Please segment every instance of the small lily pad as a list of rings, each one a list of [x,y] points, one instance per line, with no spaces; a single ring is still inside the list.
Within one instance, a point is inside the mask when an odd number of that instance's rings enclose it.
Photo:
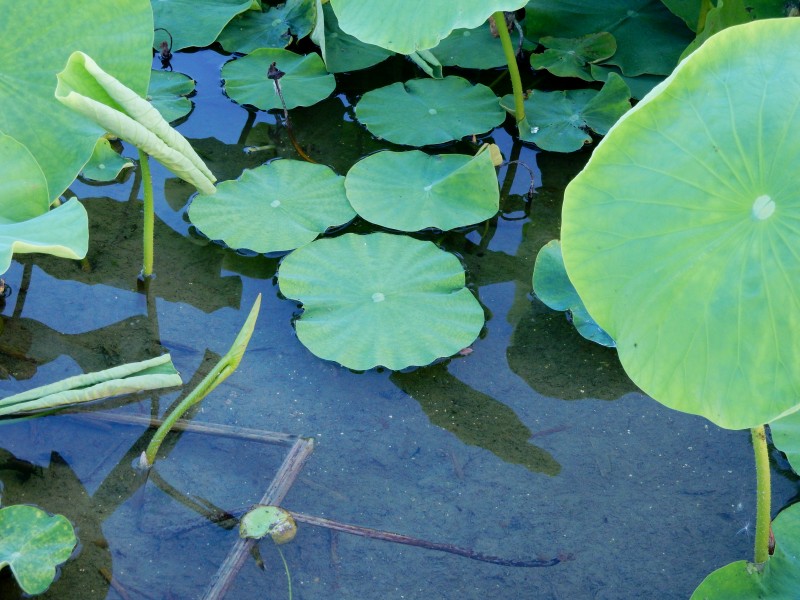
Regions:
[[[470,135],[483,133],[501,124],[505,116],[497,98],[489,88],[481,84],[473,85],[461,77],[449,76],[442,79],[413,79],[403,83],[399,82],[365,93],[355,109],[356,117],[374,135],[394,143],[418,146],[444,143]]]
[[[335,238],[321,239],[301,248],[284,258],[278,273],[280,289],[284,296],[302,301],[304,310],[296,325],[297,337],[315,355],[357,370],[366,370],[380,365],[397,370],[413,365],[426,365],[441,357],[451,356],[475,341],[484,323],[484,314],[481,305],[466,287],[464,269],[456,256],[440,249],[433,243],[385,233],[375,233],[367,235],[346,234]]]
[[[0,569],[9,566],[20,587],[25,593],[33,595],[44,593],[55,579],[57,566],[69,559],[77,543],[73,527],[67,518],[62,515],[51,515],[36,507],[27,505],[13,505],[0,509]]]
[[[284,544],[294,539],[297,529],[293,516],[286,510],[277,506],[265,505],[260,505],[247,512],[241,519],[239,529],[240,537],[247,538],[261,539],[269,535],[276,544]]]
[[[192,108],[192,102],[186,97],[195,90],[195,80],[181,73],[169,71],[153,70],[151,76],[147,98],[167,122],[173,122],[189,114]]]
[[[112,147],[110,142],[105,136],[97,140],[93,153],[88,162],[84,167],[82,172],[82,176],[87,179],[100,182],[109,182],[115,180],[116,178],[123,169],[133,167],[134,163],[129,159],[122,156]]]
[[[329,227],[343,224],[356,216],[345,195],[344,178],[325,166],[281,158],[251,170],[245,170],[238,180],[219,183],[216,195],[197,195],[189,209],[189,217],[202,233],[214,240],[221,240],[234,249],[247,249],[260,253],[287,251],[309,243]]]
[[[590,73],[588,65],[611,57],[616,52],[616,41],[611,33],[605,32],[591,34],[577,38],[565,38],[543,37],[538,42],[547,49],[542,53],[530,55],[530,64],[535,69],[544,69],[559,77],[574,77],[593,82],[594,78]]]
[[[525,106],[528,128],[521,127],[519,133],[521,140],[534,143],[544,150],[560,152],[572,152],[591,142],[590,129],[600,134],[606,134],[611,127],[630,107],[630,90],[618,74],[610,73],[608,80],[600,91],[588,89],[548,92],[534,91],[525,102]],[[514,96],[508,95],[501,100],[502,105],[510,114],[514,112]]]
[[[532,283],[534,292],[539,299],[551,309],[559,311],[566,311],[576,329],[584,338],[607,347],[615,347],[613,339],[592,319],[568,277],[565,269],[561,252],[561,245],[559,240],[552,240],[540,249],[535,262]]]
[[[313,0],[288,0],[283,4],[263,10],[251,10],[240,13],[231,20],[216,39],[226,51],[247,54],[259,48],[284,48],[292,42],[293,36],[300,40],[311,32],[316,16],[316,8]]]
[[[786,455],[787,459],[796,473],[800,473],[800,411],[796,411],[769,424],[771,434],[774,445]]]
[[[152,0],[152,10],[156,28],[163,28],[169,32],[173,41],[172,52],[189,47],[205,47],[211,45],[226,25],[234,16],[247,10],[260,8],[258,0]]]
[[[277,68],[285,73],[279,81],[288,110],[300,106],[310,106],[324,99],[332,93],[335,88],[335,77],[327,72],[320,56],[314,53],[301,55],[282,49],[262,48],[244,57],[230,61],[222,67],[222,76],[225,82],[225,90],[229,97],[238,103],[251,105],[263,110],[283,108],[275,89],[273,81],[267,78],[267,72],[273,61]]]
[[[499,208],[499,192],[496,173],[490,152],[485,149],[473,157],[465,155],[430,155],[417,150],[405,152],[382,151],[366,157],[354,165],[347,174],[345,184],[348,200],[360,216],[375,224],[403,231],[416,231],[430,227],[446,230],[481,222],[495,215]]]
[[[443,66],[459,66],[463,68],[488,69],[507,65],[507,61],[500,40],[492,35],[488,21],[476,29],[456,29],[429,52],[434,55]],[[519,35],[516,29],[510,33],[512,44],[516,50],[519,43]]]

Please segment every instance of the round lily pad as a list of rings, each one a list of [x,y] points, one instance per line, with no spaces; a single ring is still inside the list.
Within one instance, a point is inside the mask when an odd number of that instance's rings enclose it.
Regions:
[[[430,50],[443,66],[459,66],[463,68],[488,69],[507,65],[507,61],[500,40],[491,34],[488,21],[476,29],[456,29],[436,46]],[[515,28],[510,34],[512,45],[516,49],[519,43],[519,34]]]
[[[229,97],[238,103],[251,105],[263,110],[283,108],[272,80],[267,78],[268,70],[273,61],[279,70],[285,73],[278,81],[288,110],[300,106],[310,106],[324,99],[332,93],[335,88],[335,77],[327,72],[320,56],[316,54],[299,55],[284,49],[262,48],[244,57],[230,61],[222,67],[222,77],[225,83],[225,90]]]
[[[278,276],[281,293],[302,302],[304,310],[296,325],[298,338],[315,355],[357,370],[366,370],[380,365],[397,370],[413,365],[426,365],[438,358],[453,355],[476,339],[485,321],[482,306],[466,287],[463,267],[457,258],[430,242],[384,233],[365,235],[347,234],[339,237],[318,240],[297,250],[283,259]]]
[[[189,77],[181,73],[169,71],[159,71],[153,70],[151,76],[147,98],[160,113],[167,122],[173,122],[189,114],[192,108],[192,101],[185,97],[193,92],[195,88],[195,81]]]
[[[373,134],[394,143],[416,146],[444,143],[470,135],[483,133],[501,124],[506,117],[497,98],[489,88],[481,84],[473,85],[461,77],[449,76],[442,79],[414,79],[403,83],[399,82],[365,93],[355,108],[356,117]]]
[[[316,18],[315,4],[308,0],[287,0],[284,4],[274,7],[265,7],[265,10],[249,10],[235,16],[216,39],[226,51],[246,54],[260,48],[284,48],[292,42],[293,36],[299,39],[304,37],[310,33]]]
[[[189,47],[205,47],[211,45],[229,21],[236,15],[253,8],[253,0],[160,0],[152,2],[152,10],[156,28],[162,28],[170,33],[173,41],[172,50],[176,51]]]
[[[368,156],[354,165],[347,174],[345,184],[348,200],[360,216],[375,224],[403,231],[416,231],[430,227],[446,230],[481,222],[495,215],[499,208],[499,192],[496,174],[490,153],[484,150],[475,156],[459,155],[430,155],[417,150],[405,152],[382,151]]]
[[[612,56],[616,50],[616,41],[611,33],[605,32],[591,34],[577,38],[563,38],[543,37],[538,42],[547,49],[542,53],[530,55],[531,66],[535,69],[545,69],[560,77],[575,77],[592,82],[594,78],[589,71],[589,63],[595,63]]]
[[[242,538],[249,538],[260,539],[269,535],[276,544],[284,544],[294,539],[297,529],[293,516],[286,510],[277,506],[262,505],[254,508],[246,513],[241,519],[239,531]]]
[[[299,161],[283,159],[274,161],[251,170],[245,170],[238,180],[219,183],[216,194],[197,196],[191,204],[188,213],[190,219],[202,233],[214,240],[221,240],[234,249],[248,249],[258,253],[275,252],[291,250],[312,241],[329,227],[343,224],[355,217],[355,213],[348,202],[345,194],[344,179],[325,166]]]
[[[85,164],[81,175],[87,179],[100,182],[109,182],[114,180],[120,173],[124,169],[133,167],[134,163],[129,159],[120,155],[120,153],[112,147],[108,138],[102,136],[97,142],[93,153],[86,165]]]
[[[796,19],[764,20],[729,28],[712,37],[618,122],[598,146],[584,170],[567,186],[563,210],[562,247],[567,272],[591,315],[616,340],[622,364],[635,383],[654,398],[674,409],[702,415],[725,428],[741,429],[769,422],[795,409],[800,393],[796,356],[800,356],[800,255],[797,251],[796,227],[800,214],[795,158],[800,150],[800,111],[795,110],[800,96],[800,63],[783,59],[796,48],[800,25]]]

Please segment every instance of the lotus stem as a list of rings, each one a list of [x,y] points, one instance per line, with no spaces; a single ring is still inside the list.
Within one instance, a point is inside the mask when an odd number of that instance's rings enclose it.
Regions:
[[[143,191],[143,262],[142,277],[147,278],[152,277],[153,271],[154,222],[154,204],[152,180],[149,164],[149,155],[139,148],[139,160],[142,179]]]
[[[762,425],[751,429],[751,433],[756,465],[757,485],[757,494],[755,544],[754,563],[763,565],[769,558],[769,543],[771,523],[771,508],[770,469],[765,427]]]
[[[289,600],[293,600],[292,588],[292,584],[291,577],[288,565],[286,560],[279,546],[276,546],[281,559],[282,559],[288,584],[288,596]]]
[[[504,14],[501,10],[493,14],[493,18],[495,22],[497,30],[504,52],[507,61],[515,103],[515,116],[517,124],[521,123],[525,119],[524,100],[522,84],[518,66],[516,56],[507,27]]]

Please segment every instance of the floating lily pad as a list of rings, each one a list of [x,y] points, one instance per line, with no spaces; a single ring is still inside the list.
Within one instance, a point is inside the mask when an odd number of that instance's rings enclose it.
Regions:
[[[153,70],[151,76],[147,98],[167,122],[173,122],[189,114],[192,108],[192,102],[186,97],[195,90],[195,81],[189,77],[181,73],[169,71],[157,71]]]
[[[564,265],[561,250],[560,240],[553,240],[540,249],[535,262],[532,283],[534,292],[539,299],[551,309],[561,311],[567,311],[574,326],[582,337],[607,347],[615,347],[614,341],[590,316],[567,275]]]
[[[631,97],[638,100],[642,98],[658,84],[662,82],[665,78],[659,75],[641,75],[634,77],[628,77],[622,74],[619,68],[610,66],[592,64],[588,67],[594,80],[606,83],[611,73],[615,73],[621,77],[630,90]]]
[[[126,168],[130,168],[135,165],[131,160],[120,155],[111,145],[110,141],[105,137],[101,137],[97,142],[93,153],[88,162],[84,167],[82,172],[82,176],[87,179],[100,182],[109,182],[115,180],[121,171]]]
[[[0,569],[9,566],[21,589],[28,594],[40,594],[47,590],[55,578],[57,566],[69,559],[77,542],[73,527],[67,518],[62,515],[50,515],[37,507],[26,505],[13,505],[0,509]]]
[[[611,127],[630,107],[630,92],[627,86],[619,76],[613,73],[600,91],[588,89],[553,92],[534,91],[525,102],[526,117],[529,128],[521,127],[519,133],[521,139],[534,143],[544,150],[560,152],[572,152],[591,142],[590,129],[600,134],[606,134]],[[514,113],[514,99],[512,95],[507,95],[501,101],[501,105],[510,113]]]
[[[249,53],[259,48],[284,48],[292,42],[293,36],[299,39],[308,35],[312,30],[316,16],[316,8],[313,0],[287,0],[284,4],[274,7],[267,7],[263,12],[259,10],[250,10],[236,15],[219,35],[217,40],[227,52]]]
[[[577,38],[565,38],[543,37],[538,42],[547,49],[542,53],[530,55],[530,64],[535,69],[544,69],[560,77],[574,77],[589,81],[595,80],[589,70],[589,64],[601,61],[608,58],[616,52],[616,41],[611,33],[605,32],[591,34]]]
[[[275,89],[273,81],[267,78],[267,72],[273,61],[285,75],[279,80],[284,99],[288,110],[300,106],[310,106],[324,99],[332,93],[335,88],[335,77],[326,71],[324,64],[318,54],[299,55],[283,49],[266,48],[257,50],[247,56],[227,62],[222,68],[222,76],[225,82],[225,90],[229,97],[238,103],[251,105],[263,110],[283,108]]]
[[[448,142],[470,135],[483,133],[501,124],[505,116],[497,98],[489,88],[481,84],[473,85],[461,77],[449,76],[441,80],[429,79],[413,79],[403,83],[396,83],[365,93],[355,109],[357,118],[374,135],[395,143],[418,146]]]
[[[365,2],[361,0],[331,0],[331,4],[338,18],[340,27],[346,32],[367,43],[377,45],[402,54],[410,54],[416,51],[433,48],[455,29],[473,29],[481,25],[496,11],[514,11],[526,5],[526,0],[460,0],[457,10],[453,10],[451,0],[431,0],[424,2],[409,2],[405,0],[392,0],[381,2]]]
[[[800,205],[794,159],[800,151],[800,112],[794,110],[800,96],[800,63],[783,60],[795,49],[800,30],[798,19],[762,20],[726,29],[711,38],[618,122],[594,152],[585,169],[567,186],[563,208],[562,243],[566,270],[593,318],[616,340],[621,361],[633,381],[647,393],[670,408],[704,416],[724,428],[739,429],[770,422],[795,409],[800,393],[795,357],[800,356],[797,316],[800,310],[800,260],[794,240]]]
[[[456,29],[430,51],[443,66],[459,66],[463,68],[486,69],[505,66],[507,61],[499,38],[492,36],[488,21],[476,29]],[[516,49],[519,43],[519,34],[515,28],[510,34],[512,45]]]
[[[275,160],[268,164],[244,172],[238,180],[220,182],[215,195],[198,195],[189,208],[189,217],[202,233],[215,240],[221,240],[234,249],[248,249],[259,253],[287,251],[309,243],[329,227],[343,224],[355,217],[355,213],[349,203],[345,194],[344,179],[326,166],[291,160]]]
[[[800,473],[800,411],[796,411],[769,424],[771,434],[774,445],[786,455],[787,459],[796,473]]]
[[[172,48],[173,52],[189,47],[205,47],[212,44],[227,24],[234,16],[250,9],[260,10],[259,0],[152,0],[152,8],[155,27],[167,30],[172,37],[173,43]]]
[[[294,539],[297,529],[293,516],[286,510],[277,506],[261,505],[250,510],[241,518],[239,530],[240,537],[259,539],[269,535],[276,544],[284,544]]]
[[[495,169],[490,153],[485,148],[474,157],[463,155],[430,155],[416,150],[405,152],[382,151],[366,157],[354,165],[347,174],[345,184],[349,202],[361,217],[375,224],[403,231],[416,231],[430,227],[446,230],[481,222],[495,215],[499,209],[499,191]]]
[[[475,341],[484,323],[483,308],[466,287],[464,270],[456,257],[431,243],[397,235],[375,233],[368,235],[347,234],[334,238],[318,240],[297,250],[283,259],[278,276],[280,289],[284,296],[302,301],[304,310],[296,325],[298,338],[316,356],[338,362],[351,369],[366,370],[380,365],[397,370],[413,365],[426,365],[438,358],[450,356]]]

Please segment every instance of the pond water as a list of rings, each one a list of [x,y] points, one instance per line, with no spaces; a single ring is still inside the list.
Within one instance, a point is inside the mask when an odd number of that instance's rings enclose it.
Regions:
[[[279,295],[275,277],[280,258],[242,255],[212,243],[193,232],[184,213],[193,189],[153,163],[156,191],[156,277],[147,294],[136,287],[141,261],[141,183],[134,174],[111,186],[78,182],[71,188],[90,212],[91,235],[88,265],[42,256],[18,256],[5,278],[15,291],[1,312],[0,395],[8,395],[69,376],[170,352],[185,382],[198,380],[230,345],[259,291],[265,297],[256,330],[240,368],[191,414],[194,422],[233,426],[234,436],[190,432],[171,436],[146,483],[130,467],[153,432],[145,427],[65,413],[3,426],[0,469],[4,503],[27,502],[66,515],[77,525],[81,551],[65,566],[46,598],[202,598],[239,537],[232,521],[212,517],[226,512],[237,515],[264,496],[289,447],[242,438],[246,428],[313,438],[315,449],[281,504],[291,511],[453,545],[512,560],[561,559],[555,566],[536,568],[492,564],[438,551],[350,535],[300,522],[297,538],[282,547],[296,599],[343,598],[425,599],[546,598],[685,598],[714,568],[752,555],[755,475],[749,433],[724,431],[699,418],[672,412],[637,391],[621,370],[615,352],[582,340],[562,315],[549,310],[531,295],[531,273],[538,248],[557,236],[562,190],[589,155],[540,154],[515,144],[501,128],[487,137],[537,171],[538,194],[527,202],[528,172],[501,168],[502,212],[487,225],[453,233],[424,235],[463,258],[470,286],[487,310],[486,328],[469,353],[426,368],[356,373],[315,357],[300,344],[291,325],[299,306]],[[277,156],[297,158],[274,114],[248,111],[224,97],[218,70],[228,58],[208,50],[178,54],[172,64],[198,81],[194,112],[179,127],[222,181]],[[310,154],[343,174],[357,158],[382,146],[359,128],[348,108],[354,97],[341,94],[313,108],[291,111],[298,139]],[[272,543],[261,542],[258,557],[248,555],[226,597],[286,599],[290,597],[282,560]],[[161,413],[180,396],[175,390],[113,400],[99,407],[109,414],[138,417]],[[780,455],[773,451],[775,512],[797,493],[797,483]],[[0,578],[0,598],[20,597],[7,569]],[[342,76],[343,89],[359,91],[359,79]],[[275,145],[275,150],[245,153],[244,146]],[[357,221],[347,231],[370,230]]]

